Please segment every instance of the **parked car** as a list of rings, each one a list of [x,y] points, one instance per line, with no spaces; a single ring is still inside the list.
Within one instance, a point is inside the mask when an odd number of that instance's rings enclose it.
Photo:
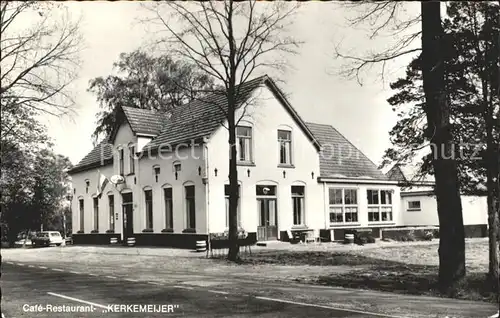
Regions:
[[[53,245],[60,246],[64,241],[64,240],[59,232],[55,231],[42,231],[44,232],[39,232],[36,237],[32,240],[32,245],[35,246],[49,246]]]

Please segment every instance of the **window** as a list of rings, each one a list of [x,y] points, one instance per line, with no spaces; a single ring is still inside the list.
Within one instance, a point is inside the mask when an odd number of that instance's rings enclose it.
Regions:
[[[172,188],[165,188],[163,189],[164,193],[165,213],[165,228],[168,229],[173,229],[173,197]]]
[[[98,204],[99,200],[98,198],[93,198],[94,208],[94,231],[98,231],[99,227],[99,208]]]
[[[174,172],[180,172],[181,170],[181,163],[174,163]]]
[[[259,196],[276,196],[276,186],[269,186],[261,185],[257,185],[256,188],[256,195]]]
[[[124,174],[124,151],[123,149],[119,149],[119,174],[123,176]]]
[[[135,148],[132,144],[132,146],[129,146],[129,172],[130,174],[134,174],[135,172],[135,163],[134,159],[135,155]]]
[[[144,191],[145,197],[146,219],[146,228],[148,229],[152,229],[153,227],[153,203],[152,190],[146,190]]]
[[[357,189],[352,189],[330,188],[329,191],[329,203],[330,219],[330,223],[344,223],[358,222],[358,208],[357,193]]]
[[[114,215],[114,196],[112,195],[108,195],[109,209],[109,230],[113,231],[115,230]]]
[[[79,202],[80,226],[80,231],[84,232],[84,200],[82,199],[80,199]]]
[[[225,197],[225,201],[226,221],[226,227],[229,227],[229,200],[230,188],[229,184],[224,186]],[[240,185],[238,185],[238,196],[237,215],[237,223],[238,227],[241,227],[241,214],[240,195],[241,197],[240,189]]]
[[[195,229],[196,228],[195,211],[195,188],[194,184],[189,186],[185,186],[186,211],[187,221],[186,219],[187,228],[191,229]]]
[[[236,126],[236,137],[237,147],[238,161],[251,162],[252,158],[251,154],[252,140],[252,128],[250,127]]]
[[[409,201],[407,210],[410,211],[421,211],[421,202],[419,201]]]
[[[296,225],[305,225],[305,216],[304,212],[305,206],[304,202],[305,198],[304,191],[305,187],[303,186],[292,186],[291,189],[292,200],[293,206],[293,224]]]
[[[367,190],[368,208],[368,222],[379,222],[392,221],[393,218],[392,213],[392,194],[390,190]]]
[[[90,181],[89,180],[85,180],[86,188],[86,193],[88,193],[89,185],[90,187]]]
[[[286,164],[290,165],[292,164],[291,159],[291,132],[289,131],[282,130],[278,130],[278,138],[280,157],[280,164]]]

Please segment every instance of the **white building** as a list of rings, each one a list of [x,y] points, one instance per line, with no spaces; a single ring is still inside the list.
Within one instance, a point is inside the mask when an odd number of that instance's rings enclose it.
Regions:
[[[112,236],[121,240],[134,236],[137,244],[185,247],[193,247],[196,241],[210,234],[222,233],[227,229],[229,145],[223,110],[227,107],[223,98],[212,94],[203,101],[195,101],[178,109],[169,117],[146,110],[122,106],[114,132],[79,162],[70,172],[74,186],[73,213],[73,238],[75,243],[107,244]],[[304,122],[288,102],[284,95],[269,77],[263,76],[241,84],[240,88],[253,103],[238,108],[237,116],[242,118],[237,127],[239,198],[238,223],[248,234],[248,240],[288,240],[287,230],[309,230],[327,239],[343,239],[345,229],[372,228],[378,236],[380,228],[402,225],[398,182],[390,180],[363,154],[331,126]],[[100,198],[97,189],[100,173],[109,178],[114,175],[124,176],[125,183],[117,185],[108,182]]]
[[[439,226],[439,222],[437,210],[437,203],[433,188],[435,182],[432,176],[417,177],[415,171],[415,167],[409,166],[395,165],[388,171],[387,175],[390,180],[399,181],[402,188],[401,193],[402,220],[404,225],[409,226]],[[461,195],[462,211],[464,226],[466,237],[483,237],[487,236],[487,226],[488,222],[487,213],[487,198],[484,196]]]

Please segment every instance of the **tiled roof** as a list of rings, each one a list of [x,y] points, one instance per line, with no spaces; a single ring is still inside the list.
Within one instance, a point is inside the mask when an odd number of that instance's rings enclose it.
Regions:
[[[104,166],[112,162],[112,147],[106,145],[110,142],[107,138],[102,141],[75,166],[69,170],[69,173],[74,173],[88,169],[96,167]]]
[[[395,164],[386,174],[390,180],[398,181],[411,184],[412,183],[434,183],[435,181],[434,177],[428,174],[424,175],[418,172],[420,171],[419,166],[408,164],[403,165],[401,164]]]
[[[395,165],[394,167],[389,170],[386,174],[386,175],[389,179],[393,181],[406,182],[407,180],[399,166],[400,165]]]
[[[227,100],[223,91],[219,93],[213,93],[201,99],[197,100],[175,109],[169,119],[166,115],[130,107],[121,107],[133,131],[137,133],[156,135],[148,144],[143,147],[143,151],[156,148],[162,145],[176,145],[180,143],[189,143],[194,140],[209,136],[225,122],[227,107]],[[281,101],[285,108],[296,121],[317,148],[319,149],[319,143],[308,127],[288,102],[283,94],[269,76],[264,75],[238,85],[240,99],[236,102],[240,104],[249,98],[253,92],[263,84],[268,86],[277,99]],[[101,148],[105,141],[95,148],[71,170],[82,170],[99,165],[101,158]],[[104,158],[111,158],[111,147],[105,147]]]
[[[181,143],[189,143],[194,140],[204,137],[208,137],[226,120],[227,102],[224,92],[211,94],[201,100],[196,100],[182,107],[176,109],[169,120],[165,124],[160,134],[144,147],[143,150],[152,149],[156,148],[161,145],[175,145]],[[273,93],[278,98],[283,102],[285,107],[304,130],[305,133],[317,144],[314,137],[305,124],[291,107],[286,100],[279,89],[267,75],[264,75],[248,81],[239,85],[239,93],[240,99],[237,104],[239,104],[248,99],[253,92],[263,84],[268,84]]]
[[[320,156],[320,177],[335,178],[352,178],[363,179],[388,180],[386,176],[381,172],[373,162],[332,126],[324,124],[311,123],[307,123],[307,125],[321,145],[322,149]]]
[[[164,123],[167,118],[168,117],[164,114],[149,110],[131,107],[121,106],[122,109],[130,125],[133,132],[141,134],[141,133],[145,134],[156,135],[160,132]]]

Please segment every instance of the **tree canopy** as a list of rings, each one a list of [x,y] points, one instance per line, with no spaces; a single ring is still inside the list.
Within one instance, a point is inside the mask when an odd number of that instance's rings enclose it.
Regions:
[[[119,106],[126,106],[153,110],[161,112],[169,112],[175,108],[193,100],[214,88],[213,79],[206,74],[200,71],[192,64],[179,60],[175,60],[168,54],[154,56],[139,49],[130,53],[121,53],[118,61],[113,64],[114,68],[119,74],[95,78],[90,81],[88,90],[96,95],[97,99],[100,104],[101,110],[97,115],[97,126],[93,133],[92,137],[96,141],[110,133],[117,119],[116,112]]]
[[[445,32],[445,69],[446,83],[451,112],[451,126],[462,191],[466,193],[483,193],[486,186],[486,174],[487,158],[485,154],[486,148],[486,134],[485,119],[481,115],[484,111],[483,99],[481,95],[481,78],[487,76],[494,81],[490,85],[498,87],[498,68],[491,56],[495,54],[495,39],[498,33],[492,23],[498,16],[500,11],[497,4],[490,2],[467,3],[455,2],[448,6],[448,18],[443,21]],[[389,86],[396,92],[387,100],[400,119],[390,132],[392,147],[385,151],[383,166],[395,163],[403,164],[417,161],[419,168],[418,174],[433,174],[430,155],[426,155],[422,158],[416,157],[420,152],[416,151],[426,146],[426,140],[434,131],[426,125],[424,108],[425,100],[422,83],[421,56],[417,56],[407,67],[406,76],[395,81]],[[491,99],[494,109],[493,115],[496,123],[494,133],[496,144],[500,142],[499,102],[498,92],[492,91]],[[486,19],[485,13],[492,15],[492,19]],[[490,73],[484,75],[484,70]]]

